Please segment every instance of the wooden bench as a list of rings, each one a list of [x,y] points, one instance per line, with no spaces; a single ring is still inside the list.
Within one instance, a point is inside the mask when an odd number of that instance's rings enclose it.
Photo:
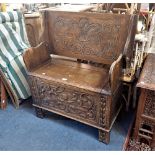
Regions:
[[[29,78],[29,82],[33,99],[33,106],[35,107],[37,116],[43,117],[43,110],[47,110],[78,121],[99,129],[99,140],[106,143],[109,143],[110,137],[110,131],[115,120],[121,108],[122,104],[118,100],[121,95],[121,83],[120,79],[122,72],[122,57],[131,43],[131,37],[129,40],[128,36],[133,30],[133,18],[129,15],[106,14],[94,13],[76,13],[52,11],[45,11],[48,38],[47,42],[42,43],[36,47],[26,51],[23,57],[28,71]]]

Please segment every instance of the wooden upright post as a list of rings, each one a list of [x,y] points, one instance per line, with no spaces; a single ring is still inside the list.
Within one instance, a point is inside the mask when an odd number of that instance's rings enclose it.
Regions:
[[[1,100],[0,105],[1,109],[5,109],[7,105],[7,96],[5,87],[0,77],[0,98]]]

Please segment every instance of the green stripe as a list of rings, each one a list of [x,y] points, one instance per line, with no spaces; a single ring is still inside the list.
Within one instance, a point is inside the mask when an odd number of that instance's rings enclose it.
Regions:
[[[6,14],[8,14],[10,18],[9,22],[15,22],[15,19],[12,13],[13,12],[8,11],[10,12],[6,12]]]
[[[18,75],[18,73],[14,70],[14,66],[13,68],[11,64],[10,65],[9,63],[8,68],[16,82],[20,89],[24,97],[25,96],[29,96],[26,89],[25,88],[25,87],[22,82]]]
[[[7,69],[11,72],[10,73],[16,82],[20,90],[21,87],[22,88],[22,85],[19,78],[19,77],[15,75],[17,75],[15,71],[11,65],[7,67],[9,68]],[[8,77],[10,78],[13,89],[16,91],[18,97],[20,98],[21,95],[24,95],[24,93],[22,89],[21,89],[22,94],[19,93],[17,88],[16,87],[14,83],[11,79],[12,78]],[[19,79],[19,81],[17,80]],[[9,77],[9,74],[8,75]],[[15,76],[16,76],[16,77],[15,78]]]
[[[15,53],[13,52],[10,46],[6,37],[0,29],[0,36],[5,47],[6,47],[7,51],[9,51],[9,52],[13,58],[16,57]]]
[[[21,34],[20,36],[20,27],[18,22],[15,23],[16,27],[16,31],[21,41],[21,43],[20,41],[21,45],[25,47],[26,48],[30,47],[23,41]]]
[[[26,47],[22,47],[17,40],[12,30],[7,24],[3,24],[5,29],[7,30],[11,39],[17,48],[20,53],[23,53],[20,51],[22,51],[24,50],[22,49]]]
[[[18,18],[21,19],[23,18],[23,14],[19,11],[16,11],[18,15]]]
[[[3,53],[1,49],[0,50],[0,55],[2,59],[3,60],[5,60],[3,61],[7,64],[5,65],[9,64],[9,60],[8,59]]]
[[[22,16],[23,15],[19,12],[17,12],[19,25],[20,27],[20,34],[22,38],[23,42],[25,42],[24,35],[23,27],[21,18]]]
[[[6,73],[8,77],[9,81],[10,79],[11,85],[13,90],[15,90],[16,94],[18,97],[19,99],[20,97],[21,96],[16,88],[16,85],[15,87],[14,82],[12,82],[11,78],[10,78],[8,73]],[[18,84],[18,83],[17,82],[17,84]]]
[[[0,12],[0,16],[2,20],[1,22],[3,23],[6,22],[6,19],[3,13]]]
[[[14,59],[17,64],[20,64],[18,65],[25,78],[26,79],[27,79],[27,75],[28,76],[24,67],[19,59],[19,56]]]
[[[26,29],[25,24],[24,18],[22,13],[20,13],[21,21],[22,29],[24,42],[29,48],[30,46],[29,41],[28,41]]]
[[[7,73],[6,70],[7,69],[0,64],[0,68],[2,69],[3,73]]]
[[[25,43],[28,47],[32,47],[31,46],[28,39],[26,30],[25,23],[24,19],[22,19],[22,23],[24,32],[24,37]]]
[[[12,19],[11,25],[12,23],[12,27],[16,32],[16,27],[13,21],[15,21],[14,16],[12,12],[8,12],[8,14],[10,18],[11,21]]]
[[[22,23],[23,27],[22,25],[24,37],[24,41],[21,42],[23,46],[26,46],[24,47],[29,48],[30,46],[28,39],[26,41],[25,38],[27,38],[25,26],[25,24],[23,24],[23,20],[22,18]],[[23,37],[21,36],[20,36],[21,38]]]

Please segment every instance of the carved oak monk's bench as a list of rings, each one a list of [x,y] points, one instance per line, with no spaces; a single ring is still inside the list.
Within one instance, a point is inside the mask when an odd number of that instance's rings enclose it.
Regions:
[[[106,143],[109,143],[110,136],[110,131],[115,120],[121,108],[121,104],[118,100],[121,95],[121,84],[120,80],[122,68],[122,56],[127,39],[131,22],[131,18],[130,15],[104,14],[82,13],[47,11],[46,16],[48,35],[48,43],[46,42],[42,43],[36,47],[26,51],[24,55],[24,61],[28,70],[29,79],[33,100],[33,105],[36,110],[37,116],[42,117],[43,115],[43,110],[47,110],[78,121],[97,128],[99,129],[99,140]],[[83,63],[84,59],[87,63]]]

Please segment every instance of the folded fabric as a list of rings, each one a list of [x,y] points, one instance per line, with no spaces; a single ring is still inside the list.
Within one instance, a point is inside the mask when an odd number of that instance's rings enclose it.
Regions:
[[[27,36],[25,26],[24,19],[22,14],[23,13],[14,11],[12,12],[8,12],[0,13],[0,66],[5,75],[8,80],[9,83],[11,83],[12,88],[16,93],[19,99],[25,99],[29,97],[31,95],[28,83],[27,82],[27,78],[26,69],[25,65],[23,61],[22,55],[26,49],[30,47]]]

